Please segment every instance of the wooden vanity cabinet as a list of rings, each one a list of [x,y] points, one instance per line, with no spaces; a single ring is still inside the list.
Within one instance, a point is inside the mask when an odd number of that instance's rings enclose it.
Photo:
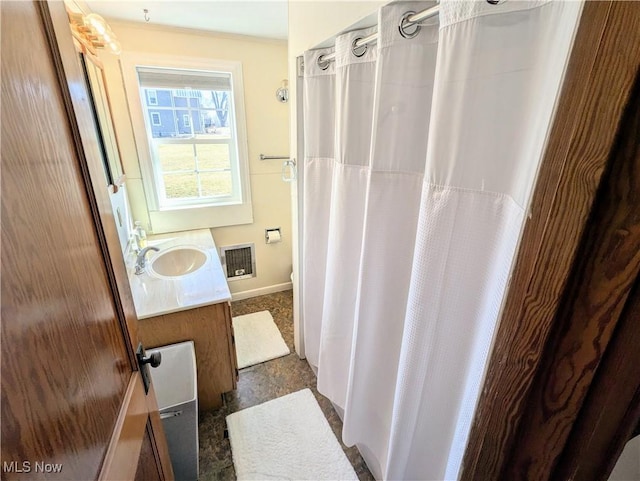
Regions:
[[[139,337],[148,351],[153,348],[190,340],[194,341],[197,370],[198,394],[198,405],[201,412],[221,407],[223,393],[236,389],[237,375],[237,366],[230,307],[229,301],[139,320]]]

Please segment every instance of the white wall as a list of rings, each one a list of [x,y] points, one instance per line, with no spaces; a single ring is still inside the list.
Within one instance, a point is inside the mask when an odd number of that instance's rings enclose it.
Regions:
[[[306,50],[325,42],[364,18],[374,14],[378,8],[388,2],[372,0],[352,1],[321,1],[289,0],[289,34],[288,43],[290,91],[290,115],[291,119],[290,140],[290,153],[300,162],[297,143],[298,135],[296,118],[298,111],[296,83],[296,57],[300,55]],[[300,275],[296,276],[299,264],[299,251],[298,236],[294,236],[293,253],[294,285],[294,342],[296,351],[300,357],[304,358],[304,347],[302,341],[303,334],[300,316],[300,291],[299,287]],[[291,194],[292,216],[292,228],[298,232],[298,208],[299,204],[298,191],[296,185],[292,184]]]
[[[389,1],[364,0],[360,1],[321,1],[289,0],[289,56],[294,57],[299,55],[309,48],[313,48],[327,40],[373,13],[381,6]]]
[[[291,255],[292,240],[289,185],[281,181],[281,161],[259,161],[259,155],[288,155],[289,141],[289,106],[277,101],[275,93],[287,75],[287,42],[259,38],[221,34],[133,23],[108,21],[121,43],[123,51],[242,61],[249,153],[250,179],[254,222],[251,224],[211,229],[218,247],[254,241],[256,248],[256,278],[229,282],[232,294],[244,293],[261,294],[273,289],[288,288],[292,266]],[[116,57],[105,52],[100,55],[104,63],[107,87],[111,101],[116,132],[123,160],[133,218],[149,225],[147,205],[119,62]],[[264,229],[273,227],[281,227],[283,242],[276,244],[265,244]]]
[[[627,443],[612,472],[609,478],[610,481],[640,481],[640,436],[637,436]]]

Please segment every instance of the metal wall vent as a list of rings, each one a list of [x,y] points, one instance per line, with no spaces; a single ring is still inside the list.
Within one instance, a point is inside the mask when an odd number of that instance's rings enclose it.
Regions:
[[[255,243],[248,243],[229,246],[220,247],[220,256],[223,269],[228,280],[237,280],[249,278],[256,276],[255,256]]]

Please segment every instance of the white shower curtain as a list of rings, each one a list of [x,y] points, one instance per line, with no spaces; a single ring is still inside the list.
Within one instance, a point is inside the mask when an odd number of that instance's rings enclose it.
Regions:
[[[303,195],[303,221],[304,229],[302,241],[304,255],[302,259],[303,292],[309,294],[302,307],[302,314],[304,321],[304,336],[305,354],[309,363],[317,370],[319,355],[323,299],[324,301],[329,214],[331,199],[332,175],[334,163],[335,113],[335,64],[331,63],[325,70],[318,68],[307,68],[305,73],[303,93],[304,148],[305,156],[303,165],[305,184]],[[316,66],[319,57],[324,54],[333,53],[333,48],[306,52],[304,56],[305,65]]]
[[[332,199],[329,211],[328,239],[325,282],[330,288],[325,291],[322,316],[319,357],[318,388],[339,407],[344,407],[353,332],[355,303],[358,286],[366,191],[369,180],[370,152],[377,51],[374,47],[359,57],[352,54],[351,47],[354,40],[375,32],[375,28],[348,33],[337,38],[335,46],[336,109],[335,161],[332,183]]]
[[[305,157],[303,269],[305,347],[310,364],[318,370],[318,389],[343,410],[343,441],[357,445],[377,479],[456,479],[466,443],[511,266],[582,5],[578,2],[524,1],[511,0],[496,6],[483,1],[442,0],[439,17],[427,21],[415,38],[402,38],[397,24],[404,13],[429,8],[431,2],[395,2],[379,10],[378,42],[358,58],[350,50],[354,40],[371,32],[357,30],[336,38],[336,61],[323,71],[316,60],[326,50],[305,53]]]

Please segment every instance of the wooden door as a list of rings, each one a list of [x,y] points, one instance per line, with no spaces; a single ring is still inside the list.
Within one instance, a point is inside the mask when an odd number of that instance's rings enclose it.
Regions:
[[[62,2],[1,2],[2,178],[2,225],[1,428],[2,479],[174,479],[153,389],[146,396],[135,358],[136,321],[104,180],[95,182],[103,174],[86,91],[72,43]]]

